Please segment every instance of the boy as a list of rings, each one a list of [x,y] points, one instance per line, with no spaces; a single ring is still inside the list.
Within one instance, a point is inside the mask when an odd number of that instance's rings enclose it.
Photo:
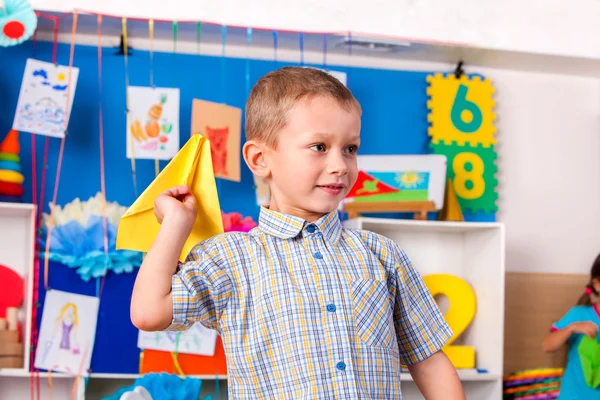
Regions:
[[[196,218],[195,200],[187,187],[174,187],[155,200],[155,212],[161,228],[141,267],[135,283],[131,306],[132,322],[142,330],[184,330],[196,321],[218,331],[222,338],[227,358],[229,394],[233,399],[399,399],[401,363],[406,365],[420,390],[427,399],[465,399],[455,370],[441,349],[452,334],[418,274],[403,251],[389,239],[371,232],[345,229],[338,218],[337,207],[357,180],[357,153],[360,143],[361,108],[349,90],[335,78],[317,69],[287,67],[268,74],[253,87],[246,106],[246,142],[243,148],[244,159],[251,171],[268,182],[271,190],[270,206],[260,209],[259,226],[249,233],[227,233],[198,244],[176,272],[178,256]]]

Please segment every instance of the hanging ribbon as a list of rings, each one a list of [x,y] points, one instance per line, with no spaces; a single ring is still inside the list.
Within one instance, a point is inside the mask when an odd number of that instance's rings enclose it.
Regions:
[[[245,80],[246,98],[250,97],[249,96],[250,90],[250,59],[246,57],[246,63],[245,68],[246,66],[245,75]],[[247,31],[247,39],[246,44],[248,52],[249,52],[252,40],[252,28],[248,26]]]
[[[196,36],[197,46],[197,54],[200,55],[200,46],[201,36],[202,22],[198,21],[200,22],[197,22]]]
[[[222,46],[221,69],[221,93],[222,103],[226,105],[226,77],[225,73],[226,51],[227,33],[227,29],[226,25],[222,25],[222,35],[221,33],[222,41]]]
[[[348,54],[351,55],[352,55],[352,33],[350,32],[348,32]]]
[[[71,90],[73,62],[75,45],[76,28],[77,28],[78,13],[74,11],[73,16],[71,44],[69,60],[68,83],[65,101],[65,135],[62,137],[60,147],[58,158],[55,183],[51,209],[50,212],[48,224],[48,230],[45,249],[44,266],[44,283],[45,289],[48,289],[49,257],[48,256],[53,226],[53,216],[58,192],[62,162],[64,151],[65,140],[67,136],[66,130],[70,112],[69,105],[70,94]]]
[[[108,254],[109,250],[108,239],[108,230],[106,194],[105,171],[104,137],[103,126],[103,116],[102,69],[102,33],[101,29],[102,21],[102,15],[98,15],[97,29],[98,43],[98,81],[99,113],[99,139],[100,161],[100,180],[102,197],[102,209],[104,236],[103,241],[106,262],[108,262]],[[97,295],[100,299],[104,282],[105,276],[101,278],[101,284],[97,288]],[[100,279],[97,279],[97,285],[99,284]]]
[[[326,70],[327,68],[327,34],[324,34],[323,37],[323,65]]]
[[[304,66],[304,36],[303,32],[300,32],[299,35],[299,40],[300,58],[300,65],[303,66]]]
[[[154,27],[154,22],[151,18],[148,22],[149,26],[149,42],[150,72],[150,85],[153,89],[155,87],[154,83],[153,60],[153,49]],[[155,176],[158,176],[159,172],[160,172],[159,161],[158,159],[155,159]]]
[[[126,126],[129,127],[131,126],[131,120],[129,98],[129,79],[128,56],[127,29],[127,18],[122,18],[122,26],[124,61],[125,74],[126,104]],[[136,198],[138,197],[136,173],[136,163],[134,149],[133,139],[131,135],[127,134],[130,142],[131,156],[131,170],[134,194]]]
[[[274,30],[273,33],[273,37],[274,55],[274,61],[277,62],[278,60],[278,53],[277,55],[278,49],[278,34],[276,30]]]

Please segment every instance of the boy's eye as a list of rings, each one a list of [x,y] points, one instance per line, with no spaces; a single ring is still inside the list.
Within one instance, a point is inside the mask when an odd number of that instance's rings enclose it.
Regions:
[[[322,144],[317,144],[312,146],[309,148],[315,150],[313,151],[321,152],[325,151],[325,146]]]
[[[348,149],[347,147],[346,151],[351,154],[355,154],[358,150],[358,146],[354,145],[350,145],[352,146],[348,146]]]

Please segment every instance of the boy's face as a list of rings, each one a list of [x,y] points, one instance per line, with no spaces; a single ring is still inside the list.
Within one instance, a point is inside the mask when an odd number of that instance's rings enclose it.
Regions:
[[[357,159],[356,152],[360,144],[360,134],[361,124],[359,112],[354,109],[348,111],[331,98],[322,96],[307,100],[302,100],[289,112],[287,124],[278,134],[276,149],[266,149],[264,156],[269,172],[267,179],[270,183],[271,195],[270,209],[303,218],[309,221],[314,221],[329,212],[335,210],[355,183],[357,176]]]

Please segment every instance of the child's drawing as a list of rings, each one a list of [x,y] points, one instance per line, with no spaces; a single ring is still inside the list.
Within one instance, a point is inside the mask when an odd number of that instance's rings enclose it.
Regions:
[[[143,87],[129,87],[128,94],[130,110],[127,131],[127,158],[133,158],[171,160],[179,150],[179,89]]]
[[[209,356],[214,356],[217,335],[216,331],[205,328],[201,323],[195,323],[190,329],[182,332],[169,332],[165,331],[157,332],[151,332],[139,331],[138,338],[138,348],[182,353]]]
[[[215,175],[228,175],[227,168],[228,155],[227,152],[227,144],[229,133],[229,127],[219,128],[212,128],[206,125],[206,134],[210,144],[213,167]]]
[[[97,297],[86,296],[55,290],[50,290],[46,294],[35,361],[35,368],[86,375],[89,368],[94,340],[99,302]]]
[[[79,69],[75,67],[70,68],[66,66],[56,65],[32,59],[28,59],[26,63],[14,120],[13,129],[20,131],[56,137],[64,137],[67,126],[67,120],[70,115],[78,77]],[[71,88],[69,90],[69,72]],[[69,98],[67,103],[67,94]]]
[[[192,121],[191,134],[199,134],[207,138],[210,143],[212,163],[215,177],[239,182],[241,178],[240,175],[240,152],[241,130],[241,109],[217,103],[194,99],[192,109]]]

